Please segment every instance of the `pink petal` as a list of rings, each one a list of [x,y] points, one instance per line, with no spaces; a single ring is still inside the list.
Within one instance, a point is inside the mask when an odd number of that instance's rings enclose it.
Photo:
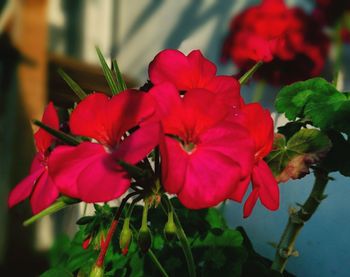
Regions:
[[[106,155],[106,152],[102,146],[98,144],[94,143],[85,142],[76,147],[66,146],[60,146],[55,149],[51,154],[49,158],[49,173],[60,192],[65,195],[75,198],[81,198],[77,185],[77,181],[78,177],[83,170],[90,164],[94,161]]]
[[[184,184],[181,191],[178,196],[181,203],[188,208],[193,209],[198,209],[212,207],[229,198],[233,188],[239,181],[241,177],[241,171],[239,165],[223,154],[215,152],[209,152],[198,148],[190,157],[187,168],[185,183]]]
[[[42,153],[45,153],[46,151],[50,146],[53,141],[54,137],[44,130],[44,129],[40,128],[34,135],[35,143],[38,151]],[[42,120],[43,123],[54,129],[58,130],[59,128],[59,121],[57,113],[52,102],[50,102],[46,108],[43,115]]]
[[[81,101],[73,111],[70,117],[70,128],[72,133],[77,135],[81,135],[101,140],[104,138],[99,132],[104,132],[103,117],[102,115],[105,109],[109,102],[109,98],[105,94],[101,93],[94,93],[88,95],[85,99]]]
[[[194,50],[187,56],[191,67],[191,75],[193,76],[189,76],[187,77],[192,79],[192,86],[187,89],[194,88],[207,88],[207,86],[212,80],[215,76],[216,72],[216,67],[214,63],[205,58],[199,50]]]
[[[73,133],[94,138],[102,144],[112,147],[118,143],[122,135],[128,130],[138,125],[154,114],[155,110],[155,105],[153,97],[144,93],[134,90],[128,90],[114,96],[110,99],[106,96],[100,93],[97,93],[90,95],[83,100],[72,113],[70,122],[71,128]]]
[[[182,148],[179,142],[174,139],[169,137],[164,137],[164,144],[161,144],[162,173],[162,178],[164,187],[167,192],[176,194],[180,192],[183,186],[186,177],[186,173],[188,161],[190,157]]]
[[[57,188],[50,177],[49,178],[48,172],[46,169],[44,172],[39,178],[33,191],[30,201],[33,213],[36,214],[48,207],[56,200],[59,195],[59,192]]]
[[[130,179],[128,175],[113,159],[110,154],[105,153],[104,155],[101,155],[91,163],[82,171],[77,180],[79,196],[84,202],[104,202],[116,199],[125,193],[128,189],[130,185]]]
[[[246,218],[250,216],[259,196],[259,190],[257,189],[253,189],[246,201],[244,205],[243,217]]]
[[[247,176],[244,178],[235,186],[233,191],[230,196],[230,199],[237,202],[242,202],[244,196],[249,186],[251,180],[250,176]]]
[[[213,78],[210,83],[206,86],[206,89],[212,92],[219,94],[219,97],[227,104],[232,107],[237,107],[238,109],[241,105],[240,85],[238,81],[232,77],[228,76],[218,76],[214,78]]]
[[[267,209],[272,210],[277,210],[279,207],[279,189],[278,184],[273,175],[270,169],[265,161],[261,160],[253,169],[252,180],[253,186],[259,189],[259,197],[261,202]]]
[[[175,85],[177,89],[182,90],[186,90],[192,86],[191,73],[192,75],[191,68],[189,62],[187,58],[184,54],[177,50],[167,49],[159,53],[149,65],[149,74],[151,82],[156,85],[165,82],[170,82]]]
[[[120,159],[131,164],[135,164],[140,161],[144,158],[151,152],[153,148],[159,144],[160,128],[160,123],[149,123],[140,126],[140,128],[133,133],[124,140],[113,153],[113,158],[117,161]]]
[[[10,192],[8,200],[8,205],[10,208],[16,205],[24,200],[29,197],[33,190],[34,186],[35,186],[37,181],[40,177],[45,172],[45,168],[41,167],[36,170],[26,177]]]
[[[252,140],[250,135],[244,127],[237,123],[233,122],[224,121],[209,129],[199,136],[199,140],[202,142],[201,145],[202,148],[208,151],[214,151],[222,154],[235,161],[241,168],[241,175],[242,181],[251,175],[254,163],[254,144]],[[245,187],[245,183],[241,184]]]

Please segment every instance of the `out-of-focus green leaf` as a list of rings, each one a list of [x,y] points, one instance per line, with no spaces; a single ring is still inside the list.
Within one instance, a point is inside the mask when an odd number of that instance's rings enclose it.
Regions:
[[[40,277],[73,277],[74,275],[65,269],[63,268],[59,268],[60,267],[56,268],[52,268],[49,270],[41,274]]]
[[[102,69],[103,73],[110,88],[113,95],[115,95],[119,93],[120,91],[117,86],[116,80],[114,79],[112,70],[110,68],[107,64],[107,63],[101,51],[98,47],[96,47],[96,51],[98,55]]]
[[[60,68],[58,71],[59,74],[69,86],[73,91],[79,98],[81,100],[83,100],[87,95],[81,87],[67,74],[64,70]]]

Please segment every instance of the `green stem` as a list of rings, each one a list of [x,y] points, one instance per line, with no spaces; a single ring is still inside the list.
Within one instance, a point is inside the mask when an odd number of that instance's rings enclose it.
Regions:
[[[257,83],[255,87],[253,96],[252,97],[252,101],[250,102],[257,102],[261,101],[261,100],[263,97],[263,95],[265,87],[265,83],[262,81],[261,81]]]
[[[341,36],[341,24],[338,24],[338,27],[337,25],[334,37],[335,45],[334,43],[335,49],[333,57],[333,83],[335,87],[338,87],[339,84],[338,83],[340,76],[340,71],[342,70],[342,66],[343,46],[343,42]]]
[[[180,221],[174,209],[170,200],[164,194],[164,198],[170,211],[173,211],[174,219],[175,220],[177,236],[179,240],[185,256],[188,268],[189,274],[190,277],[194,277],[196,276],[196,272],[194,260],[191,250],[191,248],[186,235],[183,229]]]
[[[284,270],[287,263],[289,257],[295,255],[296,252],[294,246],[297,238],[300,232],[304,225],[313,215],[322,201],[325,197],[324,192],[328,182],[329,181],[328,172],[322,170],[318,168],[316,168],[314,173],[316,178],[311,192],[306,201],[298,211],[291,212],[286,226],[276,250],[275,258],[271,267],[273,269],[278,271],[282,273]]]
[[[264,62],[260,61],[258,62],[248,71],[239,79],[239,83],[242,85],[244,85],[252,76],[259,68],[263,63]]]
[[[150,248],[147,252],[152,261],[159,270],[162,276],[165,277],[169,277],[169,276],[164,268],[161,264],[160,262],[154,253]],[[135,237],[137,236],[137,230],[130,222],[130,227],[132,231],[133,232]]]
[[[160,263],[156,256],[150,248],[147,253],[151,259],[152,261],[156,266],[159,270],[159,271],[163,277],[169,277],[169,276],[163,267]]]
[[[42,218],[43,217],[54,213],[68,206],[68,204],[62,201],[57,201],[47,208],[23,222],[23,226],[27,226],[33,223],[37,220]]]

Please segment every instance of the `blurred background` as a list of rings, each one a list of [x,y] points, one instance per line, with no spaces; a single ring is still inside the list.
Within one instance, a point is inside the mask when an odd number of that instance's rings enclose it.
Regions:
[[[22,221],[31,215],[28,201],[8,211],[7,206],[8,192],[27,174],[34,152],[30,119],[40,119],[47,101],[52,100],[60,107],[71,107],[76,99],[71,91],[57,73],[57,68],[62,68],[87,91],[109,91],[99,66],[95,48],[98,45],[107,59],[116,57],[120,67],[130,87],[138,87],[146,82],[148,64],[159,51],[166,48],[179,49],[186,53],[194,49],[200,49],[204,55],[216,63],[220,74],[233,74],[237,70],[232,63],[225,65],[219,63],[222,44],[229,27],[232,16],[250,5],[261,1],[234,0],[205,0],[201,1],[181,0],[174,1],[156,0],[49,0],[0,0],[0,229],[0,276],[37,276],[48,267],[48,251],[55,236],[62,232],[73,234],[76,230],[75,222],[81,212],[79,206],[47,218],[30,227],[22,227]],[[347,266],[350,259],[350,223],[348,219],[350,203],[346,198],[350,195],[349,181],[334,173],[335,180],[327,189],[328,198],[324,201],[315,215],[302,231],[296,246],[301,257],[290,259],[286,270],[299,276],[349,276]],[[244,227],[259,253],[273,259],[275,250],[269,243],[278,241],[287,220],[289,207],[304,201],[312,187],[313,177],[309,176],[302,180],[281,184],[281,208],[276,212],[270,212],[259,206],[248,219],[242,219],[242,205],[233,202],[227,204],[224,211],[227,219],[232,227],[240,225]],[[278,87],[267,87],[262,101],[263,105],[273,110],[273,101]],[[313,1],[285,1],[290,5],[298,5],[309,11],[313,5]],[[243,89],[243,96],[249,101],[254,86],[254,82]],[[345,49],[345,60],[349,60],[349,49]],[[278,118],[278,122],[283,122],[284,118]],[[350,84],[344,83],[345,90]],[[349,73],[345,67],[345,77]]]

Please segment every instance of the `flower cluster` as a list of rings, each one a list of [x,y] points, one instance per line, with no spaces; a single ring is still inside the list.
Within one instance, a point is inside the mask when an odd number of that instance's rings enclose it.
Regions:
[[[120,162],[136,165],[147,157],[155,147],[159,147],[161,158],[160,180],[164,191],[170,194],[176,194],[183,205],[191,209],[200,209],[214,206],[227,199],[241,202],[248,189],[249,183],[252,182],[252,191],[244,206],[244,217],[249,216],[258,198],[267,209],[276,210],[279,205],[279,192],[277,183],[263,158],[271,151],[273,139],[273,123],[269,112],[256,103],[252,104],[245,104],[240,95],[240,86],[237,80],[228,76],[216,76],[216,65],[204,58],[199,50],[193,51],[187,56],[176,50],[164,50],[157,55],[149,66],[149,76],[152,86],[147,92],[139,90],[126,90],[116,95],[109,97],[102,93],[92,93],[82,100],[70,114],[69,125],[71,135],[79,137],[81,141],[77,146],[57,144],[55,138],[41,128],[35,135],[38,152],[29,175],[10,194],[8,205],[12,206],[31,196],[32,212],[37,213],[51,204],[60,194],[91,203],[110,201],[123,195],[130,187],[132,180]],[[43,115],[43,123],[54,129],[59,129],[58,117],[51,102]]]
[[[323,68],[328,51],[329,43],[327,36],[323,32],[321,26],[315,18],[307,14],[301,8],[288,8],[282,0],[263,0],[261,4],[248,8],[234,18],[231,23],[230,31],[224,43],[222,54],[223,62],[230,57],[241,71],[241,73],[246,71],[258,61],[262,61],[266,63],[263,71],[259,71],[255,76],[273,84],[279,85],[288,84],[299,80],[303,80],[318,75]]]

